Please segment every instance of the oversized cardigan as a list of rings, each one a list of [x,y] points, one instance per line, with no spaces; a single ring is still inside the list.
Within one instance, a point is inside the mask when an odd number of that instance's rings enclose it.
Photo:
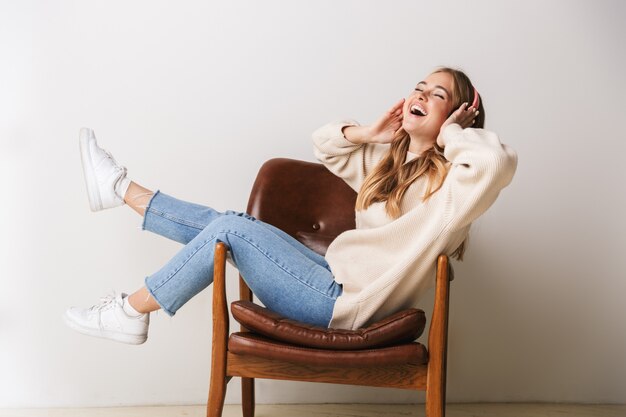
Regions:
[[[428,199],[422,202],[427,183],[427,176],[422,176],[409,187],[400,204],[401,216],[393,220],[385,213],[384,202],[376,202],[364,210],[355,210],[356,228],[342,233],[332,241],[325,256],[336,281],[343,285],[343,291],[336,301],[329,326],[333,328],[356,329],[405,308],[414,307],[426,291],[435,285],[436,258],[441,254],[452,254],[468,235],[471,223],[493,204],[502,188],[510,183],[517,166],[517,155],[514,150],[501,142],[495,133],[484,129],[464,128],[454,122],[443,129],[444,155],[448,162],[449,170],[441,188]],[[313,133],[314,154],[331,172],[340,177],[358,193],[365,178],[386,153],[391,145],[374,143],[356,144],[346,139],[342,132],[342,127],[360,125],[352,119],[325,124]],[[418,155],[408,153],[405,163]]]

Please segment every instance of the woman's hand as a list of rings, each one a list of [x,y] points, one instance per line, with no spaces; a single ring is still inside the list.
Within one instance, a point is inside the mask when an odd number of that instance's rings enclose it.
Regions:
[[[459,124],[462,128],[466,128],[471,126],[475,122],[475,118],[479,113],[478,109],[472,108],[474,107],[464,108],[469,104],[465,102],[460,105],[458,109],[452,113],[448,119],[442,124],[437,140],[438,145],[443,148],[445,145],[443,138],[442,132],[446,126],[450,124],[455,123]]]
[[[393,141],[396,131],[402,126],[403,112],[403,107],[405,99],[403,98],[395,104],[379,118],[376,122],[369,126],[349,126],[342,128],[345,138],[354,143],[389,143]]]
[[[402,126],[403,114],[403,106],[406,99],[402,98],[387,111],[374,123],[370,127],[370,142],[381,143],[388,143],[392,142],[398,129]]]

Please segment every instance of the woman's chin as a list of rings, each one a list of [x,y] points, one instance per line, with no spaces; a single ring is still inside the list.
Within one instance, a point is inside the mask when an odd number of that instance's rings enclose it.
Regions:
[[[419,130],[419,124],[412,121],[403,121],[402,127],[404,131],[408,133],[409,134],[414,134],[418,132]]]
[[[422,142],[430,141],[435,142],[437,135],[430,130],[428,126],[423,126],[409,122],[407,123],[403,123],[402,126],[403,130],[413,139],[415,138],[420,140]]]

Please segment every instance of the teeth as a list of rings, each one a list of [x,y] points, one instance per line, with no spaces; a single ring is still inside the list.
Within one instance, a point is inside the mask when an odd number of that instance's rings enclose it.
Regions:
[[[410,110],[412,114],[417,114],[426,115],[426,114],[425,110],[418,105],[416,104],[415,104],[411,106]]]

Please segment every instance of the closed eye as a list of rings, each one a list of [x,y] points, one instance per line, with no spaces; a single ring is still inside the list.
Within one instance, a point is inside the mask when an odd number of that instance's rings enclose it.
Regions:
[[[443,95],[436,94],[434,95],[442,99],[443,100],[445,100],[445,97],[441,96]],[[415,91],[424,91],[417,88],[415,88]]]

